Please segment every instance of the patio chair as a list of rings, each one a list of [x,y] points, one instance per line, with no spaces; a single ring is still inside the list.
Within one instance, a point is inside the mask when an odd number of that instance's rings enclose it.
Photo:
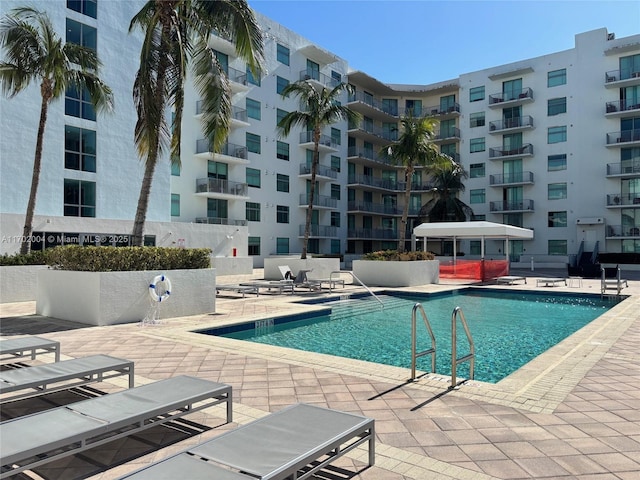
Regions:
[[[214,478],[220,480],[238,480],[263,479],[280,480],[285,478],[306,479],[363,443],[368,442],[368,466],[375,464],[375,441],[374,420],[357,415],[305,404],[296,404],[242,426],[121,478],[135,480],[158,480],[179,478],[187,472],[190,480],[206,480]]]
[[[282,274],[283,280],[294,280],[294,282],[296,278],[293,274],[291,270],[288,265],[284,265],[282,266],[278,266],[278,268]]]
[[[152,427],[157,426],[211,406],[226,402],[226,422],[232,422],[232,386],[189,376],[177,376],[168,379],[60,407],[10,420],[0,423],[0,449],[2,456],[0,479],[8,477],[58,459],[73,455],[119,438],[131,435]]]
[[[29,355],[33,361],[38,354],[54,353],[56,362],[60,361],[60,342],[50,340],[42,337],[32,336],[0,341],[0,356],[2,360],[13,359],[21,359]]]
[[[105,355],[96,355],[79,358],[48,364],[0,371],[0,394],[4,396],[0,400],[0,404],[24,398],[51,393],[101,381],[123,375],[129,375],[129,388],[134,387],[134,363],[131,361]],[[25,390],[29,391],[5,397],[4,395],[13,392],[20,392]]]
[[[312,280],[307,278],[307,273],[313,270],[300,270],[296,276],[293,284],[294,288],[297,287],[307,288],[311,291],[312,290],[321,290],[321,281]]]

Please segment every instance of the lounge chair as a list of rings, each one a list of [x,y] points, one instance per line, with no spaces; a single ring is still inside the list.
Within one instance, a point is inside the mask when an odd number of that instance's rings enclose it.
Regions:
[[[235,284],[228,284],[224,285],[216,285],[216,289],[218,294],[222,291],[228,291],[242,294],[243,299],[247,293],[253,294],[254,292],[256,296],[259,296],[259,290],[258,286],[245,285]]]
[[[177,376],[168,379],[60,407],[0,423],[0,449],[2,456],[0,479],[103,444],[179,418],[185,415],[223,402],[227,404],[227,422],[232,422],[232,388],[228,385],[188,376]]]
[[[621,271],[618,265],[614,268],[601,268],[601,293],[603,296],[606,292],[606,290],[616,290],[616,294],[620,295],[622,289],[628,286],[628,281],[621,278]]]
[[[288,265],[285,265],[281,266],[277,266],[280,271],[283,278],[283,280],[294,280],[296,279]]]
[[[124,375],[129,375],[129,388],[134,387],[134,362],[105,355],[95,355],[90,357],[79,358],[48,364],[0,371],[0,393],[4,396],[0,399],[1,403],[54,392],[92,383]],[[13,392],[19,392],[25,390],[29,391],[6,397],[3,395]]]
[[[251,287],[259,291],[260,288],[265,288],[269,291],[274,290],[278,290],[278,293],[288,292],[293,293],[293,281],[289,280],[272,281],[266,280],[260,281],[254,281],[250,282],[240,283],[240,286],[247,287]]]
[[[552,286],[556,286],[557,284],[564,283],[565,286],[567,286],[567,280],[566,278],[558,277],[547,277],[543,278],[540,278],[536,280],[536,285],[537,287],[542,285],[547,287]]]
[[[39,354],[54,353],[56,362],[60,361],[60,342],[50,340],[42,337],[30,336],[0,341],[0,356],[2,360],[11,359],[21,359],[28,355],[33,360]]]
[[[263,479],[278,480],[287,478],[306,479],[363,443],[368,442],[368,466],[375,464],[375,435],[373,419],[305,404],[296,404],[235,429],[121,478],[135,480],[156,480],[180,478],[186,474],[190,480],[240,480]]]
[[[513,285],[519,281],[523,281],[526,285],[527,281],[526,277],[522,276],[501,276],[496,278],[496,283],[498,284],[502,284]]]
[[[307,288],[311,291],[316,290],[321,290],[321,282],[308,279],[307,273],[313,270],[300,270],[295,278],[293,284],[294,288],[297,287]]]

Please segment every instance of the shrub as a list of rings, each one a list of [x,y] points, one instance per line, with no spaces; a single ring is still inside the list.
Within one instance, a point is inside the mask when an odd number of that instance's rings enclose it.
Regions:
[[[33,251],[28,254],[24,255],[19,254],[11,255],[5,254],[0,257],[0,266],[13,266],[36,265],[46,265],[47,261],[46,260],[45,252],[41,251]]]
[[[376,251],[363,255],[362,260],[385,261],[411,261],[430,260],[434,260],[435,256],[432,252],[416,251],[412,251],[400,253],[394,250],[386,250],[382,251]]]
[[[62,246],[45,251],[46,257],[46,263],[55,269],[66,270],[99,272],[118,271],[192,269],[210,268],[210,249],[202,248],[189,249],[160,247],[125,247],[83,246]]]

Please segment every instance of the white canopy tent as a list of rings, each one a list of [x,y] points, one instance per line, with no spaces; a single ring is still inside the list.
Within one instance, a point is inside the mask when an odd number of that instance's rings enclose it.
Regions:
[[[509,239],[532,239],[534,234],[533,230],[502,224],[484,221],[473,221],[469,222],[450,222],[424,223],[414,228],[413,233],[414,237],[420,237],[424,238],[424,247],[426,251],[427,238],[452,238],[454,243],[454,264],[456,260],[456,250],[455,245],[456,239],[463,238],[481,239],[481,258],[484,259],[485,253],[485,239],[505,239],[505,254],[508,259],[509,253]]]

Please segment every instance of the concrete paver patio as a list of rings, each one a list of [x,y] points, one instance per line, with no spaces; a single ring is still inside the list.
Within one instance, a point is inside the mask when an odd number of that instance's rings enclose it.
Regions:
[[[196,334],[192,330],[319,308],[293,303],[300,298],[325,294],[239,296],[232,293],[218,297],[215,314],[165,320],[151,327],[132,324],[96,328],[34,315],[35,303],[0,304],[1,336],[36,334],[61,341],[63,359],[103,353],[135,361],[137,385],[184,373],[231,384],[234,390],[234,424],[224,425],[224,407],[215,407],[186,417],[186,421],[172,428],[160,427],[41,467],[35,472],[43,478],[68,479],[78,478],[111,479],[292,403],[307,402],[373,417],[376,421],[377,447],[376,466],[363,470],[367,452],[362,448],[337,461],[335,468],[325,470],[316,478],[399,479],[523,479],[527,478],[640,480],[640,281],[632,281],[624,293],[630,297],[569,338],[496,385],[472,381],[450,391],[449,378],[430,374],[408,383],[408,370],[347,359]],[[74,393],[62,393],[2,408],[2,419],[73,400]],[[599,293],[599,280],[583,280],[582,286],[537,287],[533,271],[527,285],[497,286],[493,288]],[[105,392],[126,387],[126,380],[115,379],[94,387]],[[453,282],[411,289],[428,292],[454,287]],[[235,283],[248,278],[225,277],[219,283]],[[347,285],[344,291],[362,291],[355,286]],[[29,473],[15,478],[40,478]]]

